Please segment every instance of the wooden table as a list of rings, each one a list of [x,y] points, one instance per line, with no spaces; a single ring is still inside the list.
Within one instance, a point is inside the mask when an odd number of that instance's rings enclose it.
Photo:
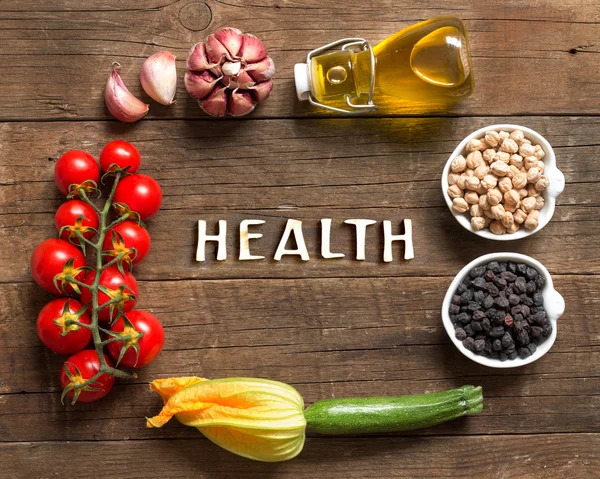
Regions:
[[[0,219],[0,477],[249,477],[363,478],[388,477],[600,477],[600,325],[598,314],[600,287],[600,167],[600,74],[599,61],[600,13],[596,0],[511,2],[456,0],[450,3],[379,0],[349,4],[332,0],[279,1],[117,0],[16,0],[0,5],[0,36],[3,64],[0,73]],[[50,297],[31,280],[28,259],[36,243],[55,234],[52,215],[62,200],[53,181],[53,163],[67,149],[82,148],[97,156],[105,143],[118,137],[134,142],[143,154],[143,170],[160,181],[165,194],[162,211],[147,224],[154,243],[148,260],[135,271],[140,285],[140,307],[154,312],[163,322],[167,336],[163,355],[133,382],[119,382],[110,395],[99,403],[61,406],[57,373],[64,359],[43,348],[35,334],[35,317]],[[196,431],[173,422],[160,430],[146,430],[143,417],[157,413],[161,401],[148,391],[147,382],[153,378],[194,374],[208,377],[255,376],[290,382],[309,402],[328,397],[407,394],[435,391],[470,383],[484,386],[484,413],[411,434],[357,438],[309,437],[300,458],[276,465],[250,462],[218,449]],[[334,118],[295,100],[292,69],[312,48],[345,36],[361,36],[375,42],[410,24],[445,13],[464,18],[470,34],[478,91],[448,113],[406,104],[394,114],[383,111],[361,118]],[[551,223],[533,238],[507,243],[485,241],[463,230],[447,211],[439,185],[442,166],[460,140],[478,127],[509,121],[539,130],[552,144],[568,182]],[[542,360],[521,369],[493,370],[478,366],[461,355],[449,341],[440,319],[441,301],[452,278],[464,264],[482,254],[505,249],[532,255],[547,266],[567,304],[555,345]],[[220,26],[235,26],[263,38],[277,66],[277,83],[271,98],[248,118],[219,122],[204,116],[179,83],[176,106],[168,108],[152,103],[149,117],[133,126],[111,120],[103,104],[103,88],[113,60],[121,62],[124,82],[144,100],[136,77],[144,57],[166,48],[177,55],[181,76],[189,47]],[[264,238],[256,242],[256,253],[272,257],[287,218],[302,219],[311,259],[307,263],[293,259],[239,262],[237,238],[230,234],[228,261],[194,261],[198,220],[228,220],[232,233],[244,218],[265,219]],[[382,262],[381,220],[389,219],[398,226],[405,217],[413,220],[416,258]],[[354,239],[344,218],[374,219],[366,262],[352,260]],[[333,218],[333,249],[347,254],[340,260],[319,260],[318,219]]]

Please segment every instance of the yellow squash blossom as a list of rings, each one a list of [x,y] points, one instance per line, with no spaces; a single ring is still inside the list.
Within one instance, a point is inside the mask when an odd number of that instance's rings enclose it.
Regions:
[[[185,425],[195,427],[211,441],[229,451],[244,457],[265,462],[277,462],[292,459],[302,451],[305,439],[306,420],[303,413],[304,407],[303,399],[294,388],[283,383],[269,380],[249,378],[235,378],[208,380],[196,377],[186,377],[156,380],[151,383],[151,389],[160,394],[165,404],[159,415],[147,419],[147,427],[161,427],[174,416]]]

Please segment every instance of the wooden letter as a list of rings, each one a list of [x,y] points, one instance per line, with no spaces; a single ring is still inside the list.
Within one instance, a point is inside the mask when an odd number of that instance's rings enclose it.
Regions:
[[[383,221],[384,241],[384,249],[383,258],[384,262],[390,262],[393,260],[392,247],[392,241],[405,241],[405,245],[404,260],[414,259],[414,254],[412,238],[412,221],[408,219],[403,220],[405,234],[401,235],[392,235],[392,226],[390,221]]]
[[[226,242],[227,220],[219,220],[218,225],[219,234],[212,236],[208,236],[206,233],[206,221],[202,220],[199,220],[199,230],[197,251],[196,258],[197,261],[205,261],[205,247],[207,241],[214,241],[218,242],[217,259],[219,261],[225,260],[227,256],[226,249]]]
[[[305,243],[302,230],[302,221],[292,219],[288,219],[285,230],[276,251],[274,258],[277,261],[281,260],[283,255],[300,255],[303,261],[308,261],[310,258]],[[293,230],[295,240],[298,248],[294,250],[286,250],[285,247],[289,239],[289,236]]]
[[[250,250],[249,243],[250,239],[257,239],[263,236],[261,233],[249,233],[248,228],[249,225],[258,225],[266,223],[264,220],[243,220],[240,224],[240,249],[239,260],[251,260],[264,259],[264,256],[251,255]]]
[[[365,219],[349,219],[344,221],[344,223],[349,224],[355,225],[356,231],[356,260],[365,260],[365,242],[366,230],[367,226],[374,224],[377,221]]]
[[[331,253],[330,248],[330,243],[331,219],[321,219],[321,254],[323,258],[328,259],[337,258],[341,258],[345,256],[343,253]]]

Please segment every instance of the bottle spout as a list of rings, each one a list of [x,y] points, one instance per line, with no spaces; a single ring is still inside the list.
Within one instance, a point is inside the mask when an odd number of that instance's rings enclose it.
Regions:
[[[297,96],[299,101],[305,101],[309,100],[310,94],[311,92],[309,68],[307,63],[297,63],[294,67],[294,74],[296,90]]]

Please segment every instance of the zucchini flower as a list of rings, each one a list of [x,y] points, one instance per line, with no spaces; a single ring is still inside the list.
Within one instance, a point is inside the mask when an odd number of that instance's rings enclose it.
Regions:
[[[151,383],[151,389],[160,394],[164,402],[164,407],[158,415],[152,418],[147,418],[147,427],[160,428],[174,416],[185,425],[195,427],[212,442],[231,452],[250,459],[267,462],[277,462],[292,459],[302,451],[305,439],[306,420],[303,413],[304,407],[303,399],[294,388],[283,383],[269,380],[248,378],[234,378],[209,380],[196,377],[185,377],[156,380]]]

